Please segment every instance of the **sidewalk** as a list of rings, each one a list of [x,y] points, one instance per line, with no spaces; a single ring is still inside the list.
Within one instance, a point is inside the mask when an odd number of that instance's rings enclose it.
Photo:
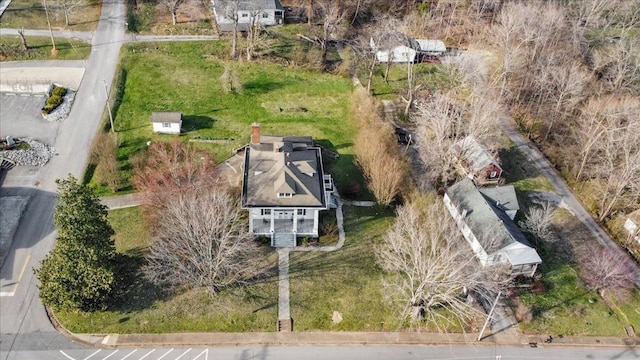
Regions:
[[[143,334],[116,334],[101,336],[79,334],[70,336],[83,343],[95,346],[112,347],[158,347],[181,346],[185,347],[208,346],[249,346],[274,345],[278,346],[329,345],[455,345],[483,346],[488,345],[546,347],[609,347],[640,348],[640,338],[619,338],[571,337],[555,338],[549,343],[545,342],[546,336],[524,335],[504,341],[499,337],[490,336],[481,341],[476,341],[478,333],[458,334],[427,333],[415,332],[291,332],[287,333],[269,332],[227,333],[212,332],[208,333]]]
[[[139,194],[134,193],[130,194],[124,195],[119,196],[105,197],[100,198],[100,202],[104,205],[110,210],[112,210],[124,208],[137,206],[141,204],[141,198]]]

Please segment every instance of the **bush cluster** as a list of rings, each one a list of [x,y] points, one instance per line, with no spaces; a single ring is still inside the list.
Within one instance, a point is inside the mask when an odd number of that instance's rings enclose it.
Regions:
[[[49,114],[53,111],[60,105],[63,103],[64,97],[66,95],[67,89],[63,87],[59,87],[55,86],[50,95],[47,99],[45,105],[42,109],[43,114]]]

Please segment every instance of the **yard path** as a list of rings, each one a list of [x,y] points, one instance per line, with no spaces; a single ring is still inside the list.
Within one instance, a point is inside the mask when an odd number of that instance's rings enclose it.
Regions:
[[[338,250],[342,248],[345,242],[344,221],[342,208],[344,203],[336,191],[338,203],[336,210],[336,218],[338,229],[338,234],[339,238],[337,244],[333,246],[314,246],[304,247],[282,248],[278,248],[277,252],[279,256],[278,263],[279,274],[278,317],[279,320],[287,320],[291,318],[290,307],[290,293],[289,270],[289,256],[290,252],[329,252]],[[375,204],[366,204],[365,206],[374,206]]]
[[[90,44],[95,33],[91,31],[79,31],[61,30],[57,29],[52,31],[54,38],[58,38],[79,39],[84,41]],[[28,37],[50,37],[51,33],[47,30],[24,29],[24,35]],[[0,28],[0,35],[15,35],[17,36],[20,29],[10,28]]]

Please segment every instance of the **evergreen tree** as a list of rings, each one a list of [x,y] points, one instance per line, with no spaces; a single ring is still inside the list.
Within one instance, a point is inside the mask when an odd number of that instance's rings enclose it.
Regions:
[[[101,204],[91,188],[80,183],[70,174],[66,180],[56,180],[59,188],[54,216],[54,222],[58,230],[57,240],[53,250],[41,263],[41,268],[35,271],[40,283],[40,296],[44,304],[59,309],[76,309],[88,311],[104,308],[115,285],[115,244],[112,238],[114,232],[107,220],[107,208]]]

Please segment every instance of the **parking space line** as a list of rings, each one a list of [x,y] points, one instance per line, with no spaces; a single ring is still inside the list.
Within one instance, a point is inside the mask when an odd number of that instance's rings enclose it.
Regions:
[[[121,359],[122,360],[126,359],[127,358],[137,351],[139,349],[135,349],[130,353],[126,355],[126,356]]]
[[[172,347],[171,349],[159,358],[157,359],[160,360],[170,353],[174,350]]]
[[[16,280],[12,290],[7,292],[0,292],[0,297],[10,296],[14,296],[20,282],[21,281],[31,257],[31,254],[28,254],[21,270],[19,274],[19,276],[17,280]]]
[[[71,360],[75,360],[74,358],[68,355],[64,352],[61,350],[60,349],[60,353],[66,357]]]
[[[139,360],[142,360],[155,351],[157,349],[152,349],[152,350],[140,358]]]
[[[205,354],[204,360],[207,360],[208,358],[208,349],[205,349],[205,350],[195,357],[193,360],[197,360],[198,359],[204,354]]]
[[[176,360],[178,360],[191,351],[191,348],[190,348],[187,350],[182,354],[175,359]]]
[[[98,349],[98,350],[91,354],[83,360],[87,360],[89,359],[101,351],[101,349]]]
[[[104,358],[102,359],[105,360],[107,359],[119,351],[117,348],[115,351],[114,351],[110,354]]]

